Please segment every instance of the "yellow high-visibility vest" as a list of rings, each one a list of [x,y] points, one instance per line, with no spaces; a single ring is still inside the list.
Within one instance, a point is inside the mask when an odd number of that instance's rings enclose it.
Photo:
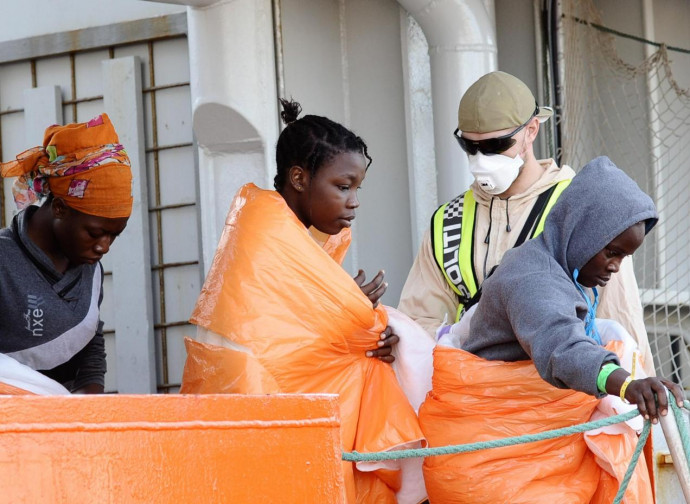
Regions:
[[[459,321],[465,310],[478,300],[477,294],[481,288],[474,269],[474,235],[477,204],[471,189],[438,208],[431,217],[431,241],[434,257],[448,284],[458,297],[459,303],[455,321]],[[561,194],[571,181],[569,178],[556,184],[539,195],[516,242],[515,247],[527,240],[538,236],[543,230],[546,217]]]

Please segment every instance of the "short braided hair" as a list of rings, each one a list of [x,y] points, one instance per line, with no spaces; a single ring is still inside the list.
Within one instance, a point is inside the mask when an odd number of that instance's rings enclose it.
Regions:
[[[301,111],[301,105],[293,100],[280,99],[283,110],[280,115],[287,126],[280,135],[277,143],[276,154],[277,173],[274,180],[274,188],[279,191],[284,188],[289,170],[293,166],[299,166],[309,171],[313,178],[318,169],[338,154],[346,152],[354,152],[361,153],[368,160],[367,169],[372,161],[368,153],[367,145],[361,138],[345,127],[325,117],[313,115],[307,115],[299,119],[297,117]]]

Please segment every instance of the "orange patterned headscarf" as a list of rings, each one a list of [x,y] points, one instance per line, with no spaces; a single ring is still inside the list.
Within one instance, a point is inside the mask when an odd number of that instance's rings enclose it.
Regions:
[[[0,164],[1,177],[18,177],[13,186],[13,195],[18,208],[22,209],[50,193],[63,199],[68,206],[83,213],[108,218],[130,217],[132,207],[132,177],[129,159],[107,114],[103,113],[88,122],[51,126],[45,130],[43,146],[35,147],[17,155],[16,160]]]

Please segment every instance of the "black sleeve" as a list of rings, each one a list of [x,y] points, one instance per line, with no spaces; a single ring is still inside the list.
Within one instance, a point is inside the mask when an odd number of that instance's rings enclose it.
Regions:
[[[76,354],[68,361],[50,370],[40,370],[41,373],[60,383],[72,392],[89,384],[93,384],[104,385],[104,377],[106,370],[106,357],[103,330],[103,323],[99,321],[98,328],[93,338],[81,351]]]
[[[107,370],[105,346],[103,331],[103,322],[99,320],[98,327],[96,333],[90,342],[78,353],[70,360],[76,365],[76,375],[72,386],[72,390],[76,390],[90,384],[104,385],[104,376]]]
[[[99,318],[97,329],[95,334],[91,341],[72,359],[76,368],[76,373],[72,387],[72,391],[77,390],[89,384],[95,384],[104,386],[104,378],[107,368],[104,336],[103,331],[104,324]],[[98,265],[101,275],[101,284],[98,303],[99,310],[103,299],[103,284],[104,270],[102,265],[99,261]]]

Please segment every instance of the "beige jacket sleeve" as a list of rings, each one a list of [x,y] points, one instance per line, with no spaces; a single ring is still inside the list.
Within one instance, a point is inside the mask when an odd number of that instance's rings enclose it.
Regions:
[[[600,290],[600,302],[597,311],[597,317],[615,320],[621,324],[636,340],[641,351],[644,370],[648,376],[656,376],[653,357],[644,322],[644,316],[631,257],[627,257],[622,262],[619,272],[613,275],[607,285]]]
[[[429,230],[427,230],[423,237],[421,246],[402,291],[398,309],[420,324],[429,334],[435,338],[436,331],[447,316],[447,323],[453,324],[459,303],[456,295],[448,285],[433,256]]]

